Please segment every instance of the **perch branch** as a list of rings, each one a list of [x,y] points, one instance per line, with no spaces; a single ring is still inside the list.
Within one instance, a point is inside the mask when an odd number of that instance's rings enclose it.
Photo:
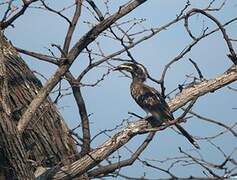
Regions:
[[[73,177],[82,175],[90,169],[94,167],[110,155],[121,147],[138,134],[145,133],[149,132],[150,127],[148,122],[144,120],[141,120],[131,123],[120,132],[116,134],[99,147],[83,157],[77,161],[68,166],[61,167],[56,173],[53,177],[53,179],[61,179],[67,177]],[[169,103],[172,112],[183,106],[187,103],[193,99],[197,98],[206,94],[210,92],[213,92],[237,80],[237,67],[235,66],[230,67],[225,73],[214,79],[208,80],[203,81],[191,87],[186,88],[179,94],[173,99]],[[156,128],[157,131],[165,127],[160,127]],[[172,123],[171,123],[167,126],[170,126]],[[173,122],[174,124],[178,122]]]

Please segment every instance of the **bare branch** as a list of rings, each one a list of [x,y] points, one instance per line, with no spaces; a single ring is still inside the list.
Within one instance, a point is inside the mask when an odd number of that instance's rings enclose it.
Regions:
[[[191,87],[184,89],[183,89],[182,93],[178,94],[169,104],[172,110],[174,111],[191,100],[195,97],[203,96],[204,95],[209,92],[213,92],[237,80],[237,68],[236,66],[232,66],[231,68],[227,70],[224,74],[214,79],[210,80],[206,80],[194,85]],[[186,94],[185,95],[185,96],[182,95]]]
[[[69,71],[66,75],[66,77],[72,88],[73,94],[75,99],[77,103],[78,108],[81,119],[82,130],[83,136],[83,143],[81,153],[82,156],[89,153],[91,149],[90,146],[91,137],[90,136],[90,130],[88,114],[86,108],[86,107],[83,96],[82,96],[80,84],[79,83],[73,76]]]
[[[12,23],[22,15],[23,15],[26,10],[29,6],[31,4],[39,0],[30,0],[28,1],[24,1],[24,4],[20,11],[13,16],[8,20],[3,22],[0,22],[0,30],[6,29],[8,26],[12,25]]]
[[[70,59],[74,60],[83,49],[90,43],[102,32],[119,19],[127,14],[148,0],[134,0],[124,6],[120,6],[122,7],[114,14],[100,22],[99,24],[94,27],[84,36],[73,46],[69,53],[69,59]]]
[[[30,51],[15,47],[16,49],[19,53],[23,53],[24,54],[38,59],[43,61],[51,63],[57,65],[59,65],[59,59],[54,58],[56,57],[45,55],[46,54],[42,54]]]
[[[81,13],[81,9],[82,1],[80,0],[75,0],[76,4],[76,8],[74,14],[74,15],[70,24],[69,25],[66,36],[64,41],[63,52],[68,53],[69,47],[71,42],[72,36],[74,32],[76,26]]]
[[[231,132],[236,138],[237,136],[237,132],[236,132],[230,127],[226,125],[219,121],[214,120],[209,118],[204,117],[192,111],[189,111],[189,113],[193,115],[202,120],[215,124],[224,128]]]
[[[184,154],[190,158],[196,163],[198,164],[205,169],[215,178],[221,179],[222,178],[215,173],[209,168],[202,163],[201,163],[194,157],[185,152],[180,148],[179,147],[180,152]]]
[[[232,61],[235,64],[237,64],[237,58],[236,53],[234,49],[231,41],[227,33],[226,32],[225,28],[223,26],[215,17],[208,13],[203,10],[199,9],[195,9],[195,8],[191,10],[190,10],[187,14],[185,18],[185,25],[186,29],[189,34],[193,39],[194,40],[198,39],[192,35],[191,31],[188,26],[188,19],[190,15],[191,14],[195,12],[198,13],[200,13],[207,17],[216,23],[216,24],[221,31],[225,41],[228,47],[230,54],[228,56]]]
[[[86,0],[94,10],[99,18],[100,21],[103,21],[104,19],[104,18],[101,12],[94,2],[92,1],[94,0]]]
[[[194,66],[198,73],[200,79],[202,80],[203,79],[203,75],[202,75],[201,71],[196,62],[194,62],[190,57],[189,60]]]
[[[71,21],[59,11],[57,11],[48,6],[45,2],[45,0],[40,0],[44,7],[49,11],[54,13],[58,15],[64,19],[71,25]]]
[[[146,1],[147,0],[135,0],[120,9],[119,8],[118,12],[111,16],[107,18],[94,27],[76,43],[73,47],[69,52],[68,56],[68,61],[65,61],[57,70],[53,76],[49,79],[45,85],[40,91],[35,98],[30,104],[27,110],[25,111],[20,120],[17,127],[20,133],[22,133],[27,126],[29,122],[33,116],[35,112],[40,105],[48,95],[49,93],[55,86],[61,78],[68,70],[76,58],[86,46],[92,42],[98,35],[106,29],[117,20],[124,16]]]
[[[10,0],[8,3],[8,5],[7,10],[6,10],[2,19],[0,22],[4,22],[6,19],[10,10],[11,10],[11,7],[13,0]]]
[[[155,134],[153,131],[152,133],[150,133],[144,141],[139,147],[132,155],[131,158],[130,158],[126,160],[120,161],[116,163],[105,166],[103,166],[99,168],[93,170],[89,172],[88,173],[89,177],[98,177],[99,175],[103,175],[103,176],[116,170],[126,166],[132,165],[139,156],[145,149],[151,141],[153,138]]]
[[[129,45],[125,48],[124,48],[105,57],[98,61],[93,63],[85,69],[82,72],[78,77],[77,79],[80,80],[84,77],[85,73],[86,74],[92,69],[112,58],[121,54],[141,43],[151,38],[160,32],[167,29],[167,28],[180,20],[184,19],[185,16],[182,16],[178,19],[176,18],[170,22],[164,25],[159,28],[152,30],[152,31],[149,35],[145,36]],[[224,24],[223,26],[226,26],[236,21],[237,21],[237,18],[234,18]],[[159,80],[157,80],[149,76],[149,79],[159,84],[162,83],[162,78]],[[218,31],[220,29],[218,28],[204,35],[206,37]],[[184,53],[185,49],[188,49],[188,45],[182,52]],[[176,57],[176,59],[181,59],[177,57]],[[176,62],[176,60],[173,61]],[[190,46],[192,45],[191,43]]]

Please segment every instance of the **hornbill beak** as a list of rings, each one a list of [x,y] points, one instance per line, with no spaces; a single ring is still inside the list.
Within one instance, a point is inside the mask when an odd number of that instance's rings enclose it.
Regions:
[[[125,64],[122,64],[113,69],[113,71],[119,71],[124,70],[130,72],[134,69],[132,67]]]
[[[113,67],[113,71],[118,71],[122,69],[118,66],[114,68]]]

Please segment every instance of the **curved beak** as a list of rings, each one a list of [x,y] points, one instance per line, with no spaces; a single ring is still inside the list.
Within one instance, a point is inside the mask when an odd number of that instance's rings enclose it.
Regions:
[[[124,70],[130,72],[133,70],[132,67],[124,64],[122,64],[113,69],[113,71],[115,71],[120,70],[118,71]]]
[[[122,69],[118,66],[114,68],[113,67],[113,71],[117,71]]]

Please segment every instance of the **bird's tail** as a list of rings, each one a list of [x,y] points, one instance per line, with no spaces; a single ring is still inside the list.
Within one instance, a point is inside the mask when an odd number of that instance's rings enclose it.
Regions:
[[[177,128],[188,140],[195,148],[200,149],[200,147],[190,134],[181,126],[179,124],[175,124],[175,125]]]

